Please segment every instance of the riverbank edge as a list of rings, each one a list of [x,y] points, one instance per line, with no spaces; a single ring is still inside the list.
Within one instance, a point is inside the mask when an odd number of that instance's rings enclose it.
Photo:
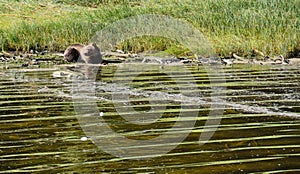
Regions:
[[[113,64],[135,62],[139,61],[140,62],[145,63],[149,62],[157,64],[168,64],[172,65],[179,64],[202,65],[204,63],[217,63],[225,65],[245,64],[254,65],[296,65],[300,64],[300,57],[285,57],[282,55],[271,57],[262,55],[250,58],[245,58],[233,53],[231,57],[198,57],[194,56],[188,57],[178,57],[170,55],[159,53],[158,54],[144,53],[135,54],[131,53],[126,53],[120,50],[112,52],[101,52],[104,60],[104,64]],[[8,52],[0,52],[0,61],[4,64],[14,64],[18,65],[22,67],[26,67],[34,65],[38,65],[43,63],[50,64],[71,64],[66,61],[65,62],[63,53],[59,52],[32,52],[30,53]]]

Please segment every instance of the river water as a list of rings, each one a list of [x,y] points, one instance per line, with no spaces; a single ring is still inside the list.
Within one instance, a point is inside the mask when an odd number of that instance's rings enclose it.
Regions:
[[[30,66],[25,68],[14,66],[0,66],[0,173],[46,172],[57,173],[263,173],[300,173],[300,71],[299,66],[276,65],[268,66],[236,65],[222,68],[222,75],[202,66],[175,65],[171,66],[131,64],[126,65],[120,64],[97,67],[96,78],[89,79],[89,74],[71,66],[50,65],[45,67]]]

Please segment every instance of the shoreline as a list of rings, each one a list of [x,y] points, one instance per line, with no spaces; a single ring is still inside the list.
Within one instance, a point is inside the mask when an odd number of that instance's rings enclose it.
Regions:
[[[170,55],[158,56],[154,54],[142,53],[137,54],[125,53],[119,50],[115,52],[102,52],[104,62],[103,64],[133,63],[150,63],[166,65],[178,65],[182,64],[193,65],[201,65],[207,63],[220,63],[223,65],[227,66],[239,64],[260,65],[300,65],[300,56],[296,57],[292,57],[286,58],[282,55],[277,56],[273,57],[265,56],[259,56],[251,58],[245,58],[233,53],[231,57],[217,57],[203,58],[178,57]],[[57,52],[50,52],[46,51],[42,52],[32,52],[30,53],[8,52],[0,52],[0,59],[2,64],[20,65],[22,67],[27,67],[33,65],[39,65],[43,63],[50,64],[58,65],[65,64],[71,64],[64,60],[63,53]]]

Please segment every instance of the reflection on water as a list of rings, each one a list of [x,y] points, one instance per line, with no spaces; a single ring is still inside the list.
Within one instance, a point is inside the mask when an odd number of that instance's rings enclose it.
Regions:
[[[270,173],[300,172],[299,154],[300,150],[300,86],[299,67],[285,66],[244,66],[224,67],[227,90],[218,92],[225,108],[221,123],[209,142],[203,145],[199,145],[199,139],[210,111],[210,107],[213,103],[209,97],[212,93],[209,76],[204,68],[200,66],[186,66],[193,76],[179,72],[178,67],[158,67],[156,64],[153,68],[142,73],[138,73],[129,69],[116,76],[117,66],[105,66],[98,72],[94,98],[101,116],[113,131],[130,139],[137,140],[150,140],[167,132],[177,122],[183,125],[194,121],[192,130],[182,127],[168,133],[170,137],[189,131],[188,137],[174,149],[168,153],[158,157],[141,160],[137,157],[116,157],[98,148],[90,139],[84,142],[82,138],[87,136],[80,126],[74,110],[72,98],[72,78],[80,78],[78,72],[70,74],[70,68],[56,67],[33,69],[1,69],[0,84],[0,162],[0,173],[50,171],[56,173],[72,172],[87,173],[95,172],[136,173],[251,173],[263,172]],[[136,119],[139,114],[144,115],[149,111],[153,111],[152,119],[146,120],[151,124],[139,124],[127,123],[129,118],[121,116],[134,114]],[[174,145],[170,142],[156,143],[156,147],[163,148]],[[114,101],[114,94],[121,94],[128,97],[127,101],[120,99]],[[192,106],[199,106],[199,109],[182,109],[182,103]],[[193,79],[198,88],[191,88],[187,83]],[[195,121],[190,115],[195,112],[199,115]],[[187,116],[178,121],[180,111]],[[166,68],[174,72],[172,77],[166,73]],[[124,150],[133,149],[138,147],[128,147],[124,145]],[[128,81],[128,76],[134,76],[133,81]],[[140,156],[148,152],[139,151]],[[194,92],[198,93],[200,97],[193,96]]]

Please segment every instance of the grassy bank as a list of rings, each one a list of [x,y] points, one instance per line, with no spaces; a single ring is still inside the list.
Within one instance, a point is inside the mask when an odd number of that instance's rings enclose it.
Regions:
[[[160,1],[152,0],[145,1],[113,0],[102,1],[90,0],[81,1],[79,0],[58,0],[34,1],[30,0],[24,1],[14,1],[2,0],[0,3],[0,41],[2,50],[14,50],[27,51],[31,49],[47,49],[51,51],[61,51],[65,49],[67,45],[74,43],[86,43],[98,31],[115,21],[127,17],[142,14],[162,14],[186,20],[204,34],[214,46],[218,54],[222,56],[228,56],[233,52],[238,53],[240,55],[250,57],[253,49],[258,49],[268,55],[291,54],[297,54],[300,49],[300,0],[271,0],[267,1],[255,0],[205,0],[194,2],[191,0],[164,0]],[[169,53],[174,54],[185,54],[189,51],[177,43],[167,39],[162,38],[144,37],[139,37],[122,43],[118,45],[119,49],[123,49],[128,51],[139,52],[149,50],[164,50]]]

